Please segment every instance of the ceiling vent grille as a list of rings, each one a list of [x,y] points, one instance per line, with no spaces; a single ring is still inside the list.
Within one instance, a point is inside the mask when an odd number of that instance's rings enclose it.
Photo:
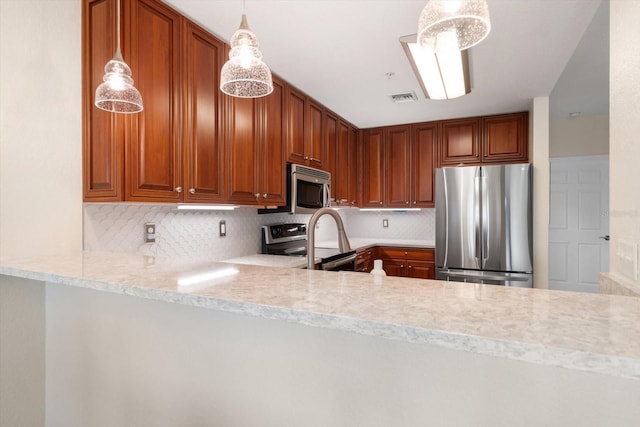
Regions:
[[[418,100],[417,96],[416,96],[415,92],[411,91],[411,92],[396,94],[391,95],[391,100],[395,103],[399,103],[414,102]]]

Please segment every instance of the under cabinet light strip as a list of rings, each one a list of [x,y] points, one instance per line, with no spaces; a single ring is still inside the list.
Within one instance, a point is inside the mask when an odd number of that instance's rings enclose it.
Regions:
[[[229,205],[199,205],[183,204],[179,204],[177,207],[178,210],[216,210],[220,211],[229,210],[234,210],[239,206]]]

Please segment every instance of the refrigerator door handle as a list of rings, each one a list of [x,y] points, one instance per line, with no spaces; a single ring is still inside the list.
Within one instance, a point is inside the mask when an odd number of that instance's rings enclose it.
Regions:
[[[489,232],[489,223],[490,225],[488,209],[489,211],[489,196],[487,186],[487,178],[483,169],[481,175],[481,186],[482,184],[481,192],[482,214],[482,232],[481,236],[482,258],[481,268],[485,269],[486,262],[489,258],[489,244],[488,240]]]
[[[481,209],[480,189],[482,180],[481,173],[481,168],[478,168],[475,175],[474,184],[473,214],[474,228],[474,249],[473,257],[476,262],[476,268],[481,268],[481,242],[482,244],[481,235],[481,228],[480,207]]]

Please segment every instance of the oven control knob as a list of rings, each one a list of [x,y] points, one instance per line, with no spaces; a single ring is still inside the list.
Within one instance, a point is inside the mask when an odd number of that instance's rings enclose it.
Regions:
[[[280,236],[282,233],[282,227],[272,227],[271,230],[272,237],[275,237],[273,238]]]
[[[298,231],[300,232],[302,232],[306,233],[306,225],[301,225],[298,227]]]

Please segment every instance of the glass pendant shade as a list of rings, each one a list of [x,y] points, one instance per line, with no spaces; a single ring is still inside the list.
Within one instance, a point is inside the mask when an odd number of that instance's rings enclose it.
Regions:
[[[417,41],[421,46],[438,50],[450,49],[453,45],[457,50],[465,50],[479,43],[489,34],[491,26],[488,6],[486,0],[429,0],[421,13],[418,26]],[[455,38],[451,44],[451,37]]]
[[[222,66],[220,88],[222,92],[231,96],[245,98],[255,98],[268,95],[273,91],[272,74],[266,64],[261,60],[262,56],[257,38],[253,32],[249,29],[245,15],[243,13],[240,27],[233,35],[230,41],[231,48],[228,61]]]
[[[138,90],[134,86],[134,82],[131,76],[131,69],[123,60],[119,46],[115,55],[105,66],[105,74],[103,78],[103,82],[97,87],[95,97],[95,103],[96,107],[110,112],[121,113],[136,113],[143,110],[143,105],[142,98]]]
[[[105,74],[103,78],[103,82],[97,87],[94,100],[95,106],[103,110],[116,113],[136,113],[143,110],[143,105],[142,98],[138,90],[134,87],[134,82],[131,76],[131,69],[125,62],[122,56],[120,48],[120,0],[116,0],[116,4],[117,28],[116,26],[117,44],[116,52],[114,56],[105,66]]]

